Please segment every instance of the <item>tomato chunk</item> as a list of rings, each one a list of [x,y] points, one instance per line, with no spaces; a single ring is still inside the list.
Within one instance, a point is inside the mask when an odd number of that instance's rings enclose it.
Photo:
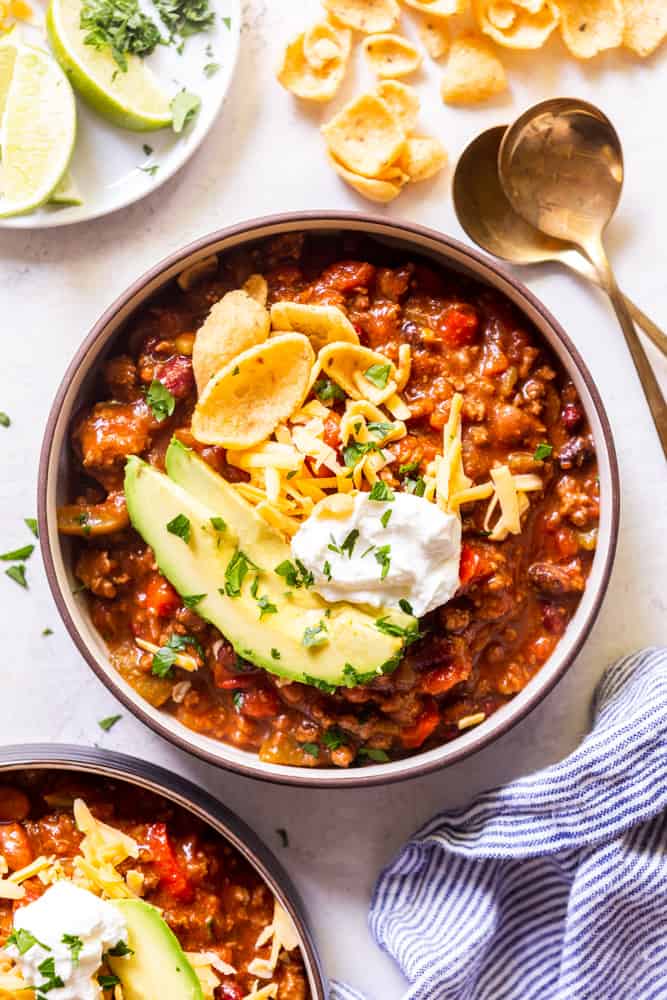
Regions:
[[[158,617],[168,617],[176,612],[181,604],[181,599],[176,591],[162,575],[156,573],[150,579],[146,588],[146,606],[149,611]]]
[[[421,746],[437,727],[440,721],[437,704],[431,697],[425,704],[425,706],[414,725],[404,728],[401,732],[400,736],[402,744],[405,749],[415,749]]]
[[[260,687],[246,691],[242,694],[239,710],[242,715],[257,719],[273,718],[280,714],[281,708],[281,702],[275,691],[264,687]]]
[[[148,825],[146,836],[145,846],[152,856],[153,863],[161,882],[168,891],[175,899],[186,902],[192,899],[194,894],[191,884],[174,851],[165,823],[160,822]]]
[[[420,686],[422,691],[432,695],[440,695],[445,693],[457,684],[469,677],[472,669],[472,663],[469,659],[460,658],[436,668],[423,675]]]
[[[456,349],[470,345],[476,341],[479,325],[479,320],[476,312],[472,307],[461,304],[448,306],[443,312],[436,323],[436,329],[441,338],[448,347]]]
[[[480,551],[475,549],[467,543],[463,543],[461,553],[459,575],[461,586],[463,587],[476,580],[481,579],[491,573],[493,569],[484,556]]]

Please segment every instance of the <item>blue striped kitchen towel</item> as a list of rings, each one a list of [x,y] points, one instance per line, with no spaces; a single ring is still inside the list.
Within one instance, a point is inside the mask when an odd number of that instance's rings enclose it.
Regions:
[[[393,956],[411,985],[402,1000],[643,1000],[667,1000],[667,649],[649,649],[625,657],[607,669],[594,694],[592,731],[570,757],[547,769],[480,796],[469,808],[437,816],[423,827],[378,878],[368,921],[378,946]],[[364,1000],[359,993],[342,984],[333,983],[330,1000]]]

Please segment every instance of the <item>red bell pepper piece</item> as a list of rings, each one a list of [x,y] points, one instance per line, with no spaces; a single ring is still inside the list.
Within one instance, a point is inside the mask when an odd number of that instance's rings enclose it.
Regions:
[[[440,721],[437,704],[431,697],[424,702],[424,707],[415,724],[403,729],[400,736],[402,744],[405,749],[415,749],[421,746],[437,727]]]
[[[145,846],[151,854],[153,863],[161,883],[175,899],[184,902],[190,901],[194,895],[192,886],[173,849],[165,822],[149,824],[146,835]]]
[[[175,613],[181,605],[181,599],[176,591],[162,575],[156,573],[150,579],[146,587],[146,609],[158,617],[168,617]]]
[[[239,711],[242,715],[256,719],[274,718],[281,713],[281,701],[273,690],[263,687],[259,687],[252,690],[244,691],[240,703]]]
[[[477,314],[471,307],[463,305],[454,305],[447,307],[437,322],[436,328],[444,343],[452,349],[456,349],[473,344],[477,337],[479,322]]]

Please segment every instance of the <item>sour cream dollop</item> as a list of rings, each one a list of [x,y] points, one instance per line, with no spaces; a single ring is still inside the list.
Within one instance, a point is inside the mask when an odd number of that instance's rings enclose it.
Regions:
[[[459,518],[442,510],[435,504],[413,494],[396,492],[392,501],[383,502],[370,499],[370,494],[361,492],[342,505],[343,511],[332,513],[328,499],[320,502],[292,539],[292,553],[313,573],[315,590],[328,602],[345,601],[377,607],[398,605],[400,600],[407,600],[417,618],[446,603],[458,589],[461,546],[461,527]]]
[[[99,1000],[103,995],[95,975],[101,966],[103,953],[114,947],[121,941],[127,941],[127,927],[120,913],[114,906],[66,880],[53,883],[36,901],[16,910],[14,917],[14,931],[23,930],[30,933],[37,941],[22,954],[16,944],[7,945],[5,951],[16,963],[26,983],[35,987],[37,994],[48,980],[58,977],[65,985],[51,988],[45,994],[52,1000]],[[45,974],[44,963],[53,958],[53,976]],[[72,943],[79,955],[76,959],[72,949]]]

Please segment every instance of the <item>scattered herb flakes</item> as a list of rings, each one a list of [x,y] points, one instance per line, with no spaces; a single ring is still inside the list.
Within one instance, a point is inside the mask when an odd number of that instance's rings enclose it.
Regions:
[[[99,726],[103,731],[107,732],[112,729],[115,724],[122,718],[122,714],[115,714],[117,715],[110,716],[98,721]]]
[[[417,625],[402,626],[390,621],[387,615],[375,620],[375,625],[378,630],[389,635],[406,639],[406,644],[410,644],[420,638],[421,634],[418,629]]]
[[[79,514],[75,517],[76,522],[82,527],[82,532],[84,536],[89,536],[91,532],[91,528],[88,522],[90,517],[89,513],[84,511]]]
[[[7,428],[11,426],[11,420],[7,413],[3,412],[0,412],[0,426]]]
[[[182,599],[184,604],[186,608],[191,609],[195,609],[199,603],[207,597],[207,594],[202,594],[184,596]]]
[[[180,513],[167,523],[166,527],[168,532],[180,538],[187,543],[189,543],[191,532],[191,524],[189,518],[183,514]]]
[[[256,575],[251,586],[250,591],[252,597],[256,600],[258,596],[259,579],[259,575]]]
[[[345,401],[345,393],[337,384],[330,379],[326,378],[321,378],[316,381],[313,386],[313,390],[318,399],[323,403],[332,402],[336,400]]]
[[[146,393],[146,400],[155,418],[159,423],[171,416],[174,412],[176,401],[174,397],[168,389],[159,380],[154,379],[151,383]]]
[[[419,467],[419,461],[415,461],[413,462],[407,463],[399,465],[399,475],[402,477],[406,476],[418,471]]]
[[[390,758],[388,754],[384,750],[362,747],[360,747],[358,751],[358,757],[368,759],[378,763],[384,763],[389,762]]]
[[[228,597],[236,597],[240,596],[243,583],[250,569],[253,568],[259,572],[259,568],[237,547],[227,566],[225,572],[225,592]]]
[[[259,617],[261,621],[265,615],[274,614],[278,612],[277,606],[269,600],[268,596],[263,595],[256,599],[260,612]]]
[[[424,496],[426,486],[425,481],[422,477],[415,479],[406,479],[404,482],[406,492],[420,497]]]
[[[153,153],[153,148],[149,145],[145,143],[144,143],[142,147],[143,152],[146,157],[150,157]]]
[[[283,849],[289,847],[289,839],[287,831],[283,828],[277,828],[275,832],[279,837],[281,841]]]
[[[47,981],[36,986],[38,999],[43,994],[64,986],[64,982],[61,977],[56,974],[54,957],[49,957],[42,962],[38,967],[38,971]]]
[[[352,529],[345,538],[340,547],[340,555],[347,553],[349,559],[351,559],[359,535],[359,531],[356,529]]]
[[[219,532],[225,532],[227,525],[223,518],[218,516],[214,516],[210,518],[210,522],[214,529]]]
[[[171,676],[172,670],[176,657],[176,652],[167,646],[159,649],[153,656],[151,668],[151,673],[155,676],[162,678],[167,678]]]
[[[371,544],[362,554],[361,558],[363,559],[375,549],[375,545]]]
[[[159,29],[153,20],[142,12],[136,0],[83,0],[80,15],[80,26],[86,33],[84,39],[84,43],[98,50],[110,48],[115,61],[121,71],[126,72],[128,67],[127,54],[134,54],[142,57],[152,53],[158,44],[162,41]]]
[[[392,515],[392,509],[390,508],[384,512],[380,519],[383,528],[386,528]]]
[[[231,17],[225,16],[221,17],[222,22],[228,30],[231,30]]]
[[[234,706],[237,711],[240,711],[243,705],[243,700],[244,696],[242,690],[235,690],[232,695],[232,699]]]
[[[38,523],[36,518],[24,518],[24,522],[27,527],[37,539],[39,535]]]
[[[206,64],[203,68],[204,75],[208,78],[210,78],[217,74],[221,68],[221,64],[216,62],[212,62]]]
[[[25,574],[25,565],[22,564],[12,566],[5,570],[7,576],[22,587],[28,590],[28,585]]]
[[[79,936],[65,933],[61,939],[62,943],[66,945],[70,952],[73,964],[77,964],[79,961],[80,954],[84,946],[84,942]],[[121,716],[115,716],[112,722],[119,718]]]
[[[287,585],[296,589],[304,587],[309,589],[314,583],[314,576],[300,560],[296,559],[294,563],[289,560],[285,560],[274,568],[274,572],[285,579]]]
[[[394,424],[390,422],[374,421],[370,421],[367,426],[368,433],[377,434],[380,439],[384,440],[394,428]]]
[[[24,561],[28,559],[34,550],[34,544],[29,544],[27,545],[0,555],[0,560],[7,561]]]
[[[320,622],[318,625],[305,628],[302,639],[303,646],[308,648],[317,647],[325,644],[329,641],[328,632],[323,622]]]
[[[279,650],[275,648],[271,648],[270,652],[272,659],[276,660],[280,660],[281,658],[281,654]]]
[[[154,164],[152,165],[139,167],[139,170],[151,176],[155,176],[159,169],[159,164]]]
[[[367,369],[364,373],[364,377],[376,387],[382,389],[386,387],[391,371],[391,364],[374,364]]]
[[[408,600],[403,598],[399,600],[399,606],[406,614],[413,615],[413,611],[412,606]]]
[[[326,560],[323,565],[322,572],[328,582],[332,579],[331,566],[329,560]]]
[[[49,627],[45,627],[42,632],[41,634],[43,637],[47,637],[53,634],[53,630]]]
[[[385,545],[377,548],[374,557],[378,564],[382,567],[380,580],[385,579],[389,571],[391,563],[391,545]]]
[[[207,58],[212,59],[214,57],[214,53],[213,48],[211,43],[207,43],[205,50],[205,54]]]
[[[379,451],[380,449],[378,443],[370,441],[368,442],[354,442],[344,447],[343,452],[343,459],[346,467],[353,468],[357,465],[361,458],[370,452]]]
[[[113,957],[125,957],[135,954],[134,949],[130,948],[126,942],[121,940],[114,947],[109,949],[107,953]]]
[[[346,741],[345,737],[341,730],[336,726],[332,726],[323,733],[322,738],[322,742],[330,751],[335,750],[344,745],[345,745]]]
[[[534,454],[534,459],[537,461],[542,461],[550,457],[553,451],[553,446],[548,443],[539,443]]]
[[[373,501],[384,502],[391,502],[395,500],[395,492],[385,483],[382,480],[378,479],[373,485],[368,498]]]
[[[308,755],[315,758],[319,757],[320,748],[319,748],[318,744],[312,742],[309,742],[301,744],[301,749]]]
[[[336,686],[329,683],[321,679],[313,677],[312,675],[304,674],[303,677],[304,683],[316,688],[325,693],[334,693],[336,690]]]
[[[207,30],[212,26],[215,20],[215,11],[211,10],[208,0],[153,0],[162,20],[171,33],[172,38],[177,35],[185,38]]]
[[[289,480],[293,479],[298,473],[297,470],[289,470],[286,475],[286,479]]]
[[[172,112],[172,126],[173,130],[176,134],[180,134],[188,123],[193,119],[198,112],[201,106],[201,99],[196,95],[183,89],[172,100],[170,105]]]
[[[374,671],[368,672],[359,672],[350,664],[346,662],[343,672],[346,687],[358,687],[370,682],[380,675]]]
[[[51,951],[52,949],[40,941],[28,930],[21,928],[16,928],[7,939],[5,945],[14,945],[17,949],[20,955],[26,954],[34,945],[38,945],[46,951]]]

